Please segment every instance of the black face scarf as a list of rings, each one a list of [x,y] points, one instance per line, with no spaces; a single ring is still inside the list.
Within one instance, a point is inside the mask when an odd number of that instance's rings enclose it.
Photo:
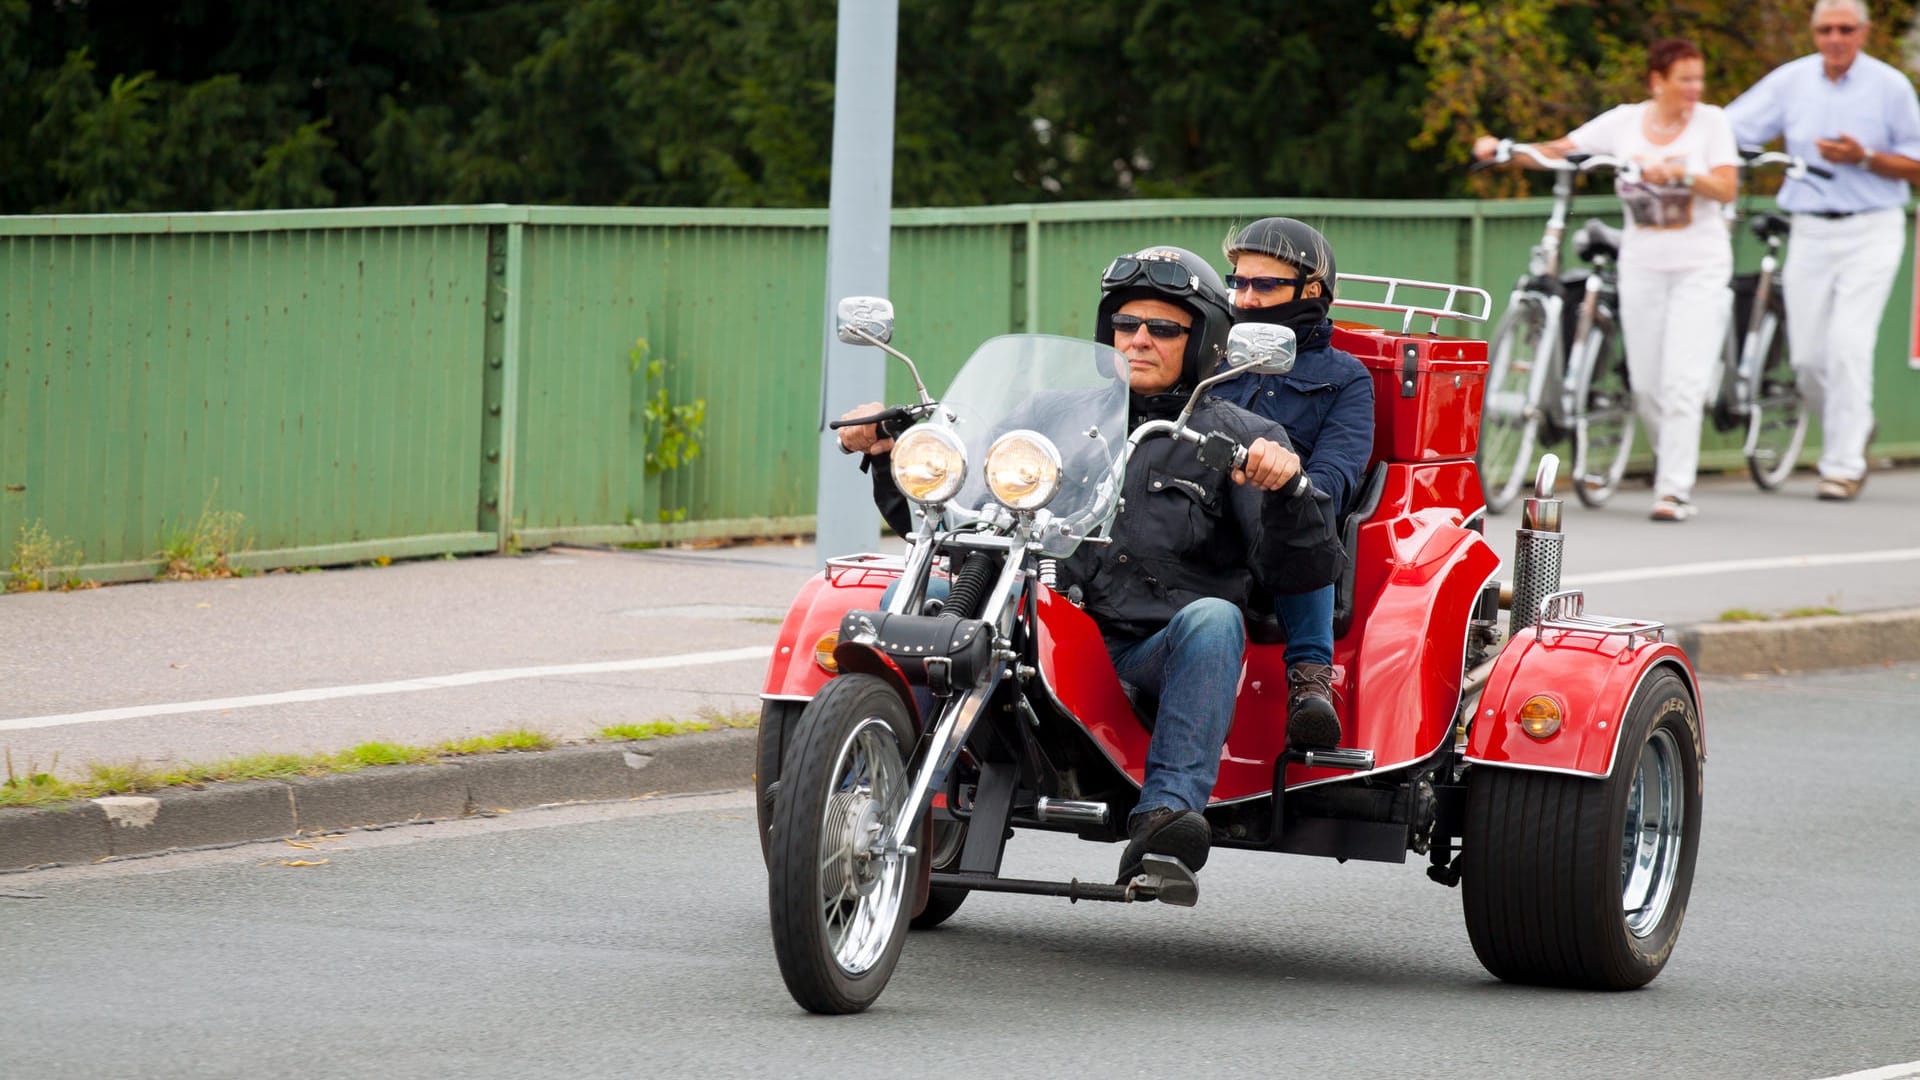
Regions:
[[[1233,308],[1235,323],[1251,323],[1283,325],[1293,330],[1297,341],[1305,342],[1310,334],[1326,319],[1331,300],[1323,295],[1306,298],[1299,298],[1276,305],[1258,308]]]

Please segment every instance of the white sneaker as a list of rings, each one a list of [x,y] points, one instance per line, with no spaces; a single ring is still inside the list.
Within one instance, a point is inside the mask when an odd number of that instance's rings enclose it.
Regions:
[[[1678,522],[1687,520],[1695,514],[1697,508],[1689,501],[1678,496],[1666,495],[1657,499],[1649,515],[1653,521]]]

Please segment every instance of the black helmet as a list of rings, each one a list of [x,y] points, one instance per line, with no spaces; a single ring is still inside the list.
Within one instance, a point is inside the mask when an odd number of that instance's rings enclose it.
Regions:
[[[1097,310],[1095,340],[1110,347],[1115,339],[1109,319],[1125,304],[1137,299],[1157,299],[1179,305],[1193,317],[1187,340],[1181,384],[1190,387],[1213,372],[1224,352],[1233,317],[1228,293],[1218,272],[1197,254],[1179,247],[1154,246],[1114,259],[1102,275],[1102,297]]]
[[[1297,219],[1285,217],[1270,217],[1255,221],[1236,231],[1223,246],[1223,253],[1231,264],[1243,253],[1261,254],[1289,264],[1300,270],[1304,279],[1301,288],[1314,281],[1323,281],[1323,295],[1330,300],[1335,294],[1336,276],[1333,248],[1318,230]]]

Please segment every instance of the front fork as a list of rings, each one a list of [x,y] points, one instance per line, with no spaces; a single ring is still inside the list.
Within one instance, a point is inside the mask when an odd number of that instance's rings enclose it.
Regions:
[[[962,695],[950,696],[941,708],[931,736],[925,741],[905,800],[874,846],[873,854],[891,859],[913,854],[915,849],[908,844],[929,806],[931,793],[943,784],[979,718],[1017,658],[1004,622],[1011,598],[1024,592],[1014,587],[1027,569],[1024,551],[1010,550],[980,619],[997,628],[994,659],[976,685]]]
[[[1571,427],[1575,419],[1585,411],[1585,403],[1575,400],[1580,380],[1576,376],[1583,366],[1596,362],[1588,353],[1592,332],[1596,324],[1598,303],[1605,289],[1601,271],[1597,266],[1586,278],[1584,292],[1576,317],[1574,332],[1566,352],[1566,364],[1559,383],[1557,425],[1564,428]]]

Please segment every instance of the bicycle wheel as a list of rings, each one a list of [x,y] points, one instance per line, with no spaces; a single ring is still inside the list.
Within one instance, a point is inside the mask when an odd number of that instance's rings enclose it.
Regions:
[[[1772,296],[1757,328],[1750,333],[1743,352],[1742,367],[1748,381],[1748,427],[1744,451],[1752,477],[1762,490],[1776,490],[1794,470],[1806,436],[1808,417],[1804,399],[1799,390],[1786,345],[1783,300],[1777,291]]]
[[[1632,450],[1637,422],[1621,336],[1612,314],[1604,310],[1597,312],[1594,326],[1590,328],[1582,347],[1582,361],[1572,396],[1578,410],[1573,422],[1574,448],[1572,470],[1575,491],[1582,503],[1591,508],[1601,508],[1618,488]]]
[[[1499,513],[1509,506],[1528,477],[1540,417],[1537,361],[1549,332],[1546,308],[1539,296],[1516,296],[1489,344],[1489,371],[1485,388],[1476,460],[1488,513]]]

